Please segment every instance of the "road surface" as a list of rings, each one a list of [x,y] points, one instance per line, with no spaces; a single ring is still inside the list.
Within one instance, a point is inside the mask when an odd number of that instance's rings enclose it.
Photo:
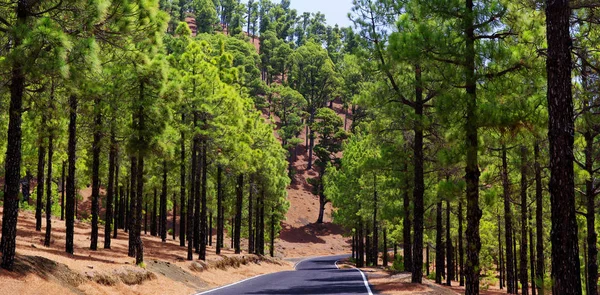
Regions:
[[[321,294],[325,295],[334,294],[338,295],[347,294],[357,294],[372,295],[372,292],[364,274],[359,269],[338,269],[336,262],[341,259],[347,258],[348,254],[343,256],[337,256],[310,258],[297,263],[294,271],[287,271],[269,274],[256,277],[236,283],[196,294],[219,295],[243,295],[258,294],[269,295],[273,294],[282,295],[293,295],[308,294],[312,295]]]

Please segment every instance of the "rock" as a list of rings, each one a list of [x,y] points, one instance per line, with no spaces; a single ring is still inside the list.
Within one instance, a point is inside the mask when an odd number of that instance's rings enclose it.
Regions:
[[[95,267],[92,265],[87,265],[88,268],[92,269]]]
[[[38,248],[33,244],[31,244],[32,249],[33,248]]]

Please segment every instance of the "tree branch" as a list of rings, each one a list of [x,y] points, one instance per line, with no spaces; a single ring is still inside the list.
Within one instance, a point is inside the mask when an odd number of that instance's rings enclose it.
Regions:
[[[571,0],[569,3],[569,7],[572,9],[592,8],[596,8],[600,7],[600,2],[599,2],[596,0]]]
[[[499,72],[493,73],[489,73],[484,75],[485,78],[491,79],[495,78],[500,77],[506,74],[520,69],[524,67],[525,67],[524,62],[522,61],[517,64],[516,64],[511,67]]]

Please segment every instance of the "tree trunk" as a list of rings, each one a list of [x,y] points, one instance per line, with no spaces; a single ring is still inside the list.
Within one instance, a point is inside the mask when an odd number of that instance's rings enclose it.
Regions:
[[[383,250],[382,254],[383,258],[383,266],[386,267],[388,266],[388,259],[387,244],[388,246],[387,239],[387,231],[384,227],[382,230],[383,234]]]
[[[531,286],[531,291],[532,295],[536,295],[535,280],[535,262],[533,233],[532,226],[530,226],[529,229],[529,237],[530,243],[529,250],[530,248],[529,254],[530,260],[530,264]],[[529,221],[531,224],[531,219],[532,215],[531,212],[528,217],[529,217]]]
[[[98,97],[94,102],[94,120],[93,131],[94,129],[92,148],[92,222],[92,226],[90,242],[90,250],[97,250],[98,236],[98,224],[99,204],[100,182],[99,176],[102,133],[102,117],[100,107],[100,100]]]
[[[151,236],[156,236],[158,235],[157,226],[157,200],[158,194],[156,186],[154,189],[152,208],[151,218],[151,227],[150,225]]]
[[[243,205],[243,196],[244,178],[243,174],[240,174],[237,179],[236,196],[236,215],[235,219],[234,242],[234,249],[236,254],[242,253],[241,252],[240,238],[241,228],[242,213]]]
[[[129,220],[127,225],[129,229],[129,236],[128,257],[135,257],[136,253],[136,220],[137,216],[135,212],[137,212],[137,203],[136,199],[137,193],[136,194],[137,185],[136,183],[138,178],[137,176],[138,170],[137,157],[133,156],[131,158],[131,173],[130,175],[131,179],[129,199],[129,211],[128,218]]]
[[[513,257],[512,224],[512,215],[510,195],[510,186],[508,172],[507,155],[506,146],[502,145],[502,180],[503,186],[504,208],[505,228],[506,256],[506,269],[507,277],[506,275],[507,290],[508,294],[513,294],[517,292],[517,287],[514,283],[515,281],[515,277],[513,261],[514,261]]]
[[[446,246],[447,269],[446,284],[451,287],[451,281],[454,277],[453,260],[453,256],[454,252],[452,242],[450,228],[451,230],[450,211],[451,211],[450,206],[450,202],[446,199],[446,242],[447,248]]]
[[[254,174],[250,175],[249,186],[249,190],[248,211],[248,253],[253,253],[254,251],[254,247],[253,226],[253,198],[255,187],[254,178]]]
[[[364,239],[364,228],[362,219],[359,219],[358,232],[358,258],[356,263],[357,267],[364,267],[365,265],[364,256],[365,252],[364,250],[365,246]]]
[[[163,160],[163,171],[162,190],[160,200],[160,234],[162,242],[166,242],[167,236],[167,164],[166,160]]]
[[[50,131],[48,143],[48,161],[47,182],[47,186],[46,193],[47,191],[46,208],[46,229],[45,233],[44,246],[48,247],[50,246],[51,238],[52,223],[51,219],[52,205],[52,165],[53,151],[53,142],[54,136],[51,130]]]
[[[67,181],[66,186],[67,190],[66,199],[66,252],[68,253],[73,254],[74,222],[76,212],[75,211],[75,189],[76,157],[76,142],[77,144],[76,133],[77,107],[78,100],[74,94],[69,97],[69,109],[70,113],[68,149],[68,164],[69,162]],[[5,214],[7,214],[5,210]]]
[[[187,218],[187,225],[186,229],[188,246],[187,251],[187,260],[193,260],[194,232],[193,234],[194,224],[194,206],[195,186],[196,164],[196,141],[194,138],[193,142],[193,146],[191,150],[192,154],[191,165],[191,178],[190,185],[191,187],[189,196],[187,200],[187,206],[186,210]]]
[[[309,144],[308,163],[307,170],[311,170],[312,169],[313,157],[313,152],[315,135],[314,130],[313,131],[311,127],[309,133]],[[316,110],[312,109],[310,114],[310,118],[309,125],[313,123]]]
[[[119,227],[125,230],[128,228],[125,224],[125,214],[127,210],[127,204],[128,206],[127,199],[127,194],[125,189],[124,186],[120,186],[120,191],[119,196],[120,194],[119,223]]]
[[[377,183],[377,179],[376,174],[373,175],[374,183],[374,188],[373,195],[374,199],[373,214],[373,240],[372,251],[373,265],[376,266],[378,265],[378,221],[377,217],[378,209],[378,200]]]
[[[147,235],[148,219],[149,212],[148,207],[148,201],[145,202],[144,225],[144,234]]]
[[[424,181],[423,168],[424,164],[423,143],[423,128],[422,124],[423,110],[423,92],[421,74],[421,66],[416,64],[415,69],[416,88],[415,103],[415,113],[416,117],[414,130],[415,136],[413,149],[414,157],[413,163],[414,167],[414,186],[413,190],[414,208],[414,238],[412,250],[413,259],[412,260],[412,276],[411,281],[414,283],[422,283],[423,253],[423,233],[424,197]]]
[[[116,167],[115,163],[116,159],[116,145],[115,130],[114,122],[111,123],[111,132],[109,157],[108,184],[107,191],[105,226],[104,249],[111,249],[111,227],[113,219],[113,202],[115,190],[115,173]],[[115,227],[116,230],[116,224]]]
[[[544,267],[543,222],[543,196],[541,170],[541,166],[539,162],[539,145],[536,141],[535,148],[535,175],[536,197],[536,264],[537,262],[536,271],[536,282],[538,285],[538,292],[540,295],[544,295],[543,280],[544,282]]]
[[[595,227],[596,203],[595,199],[596,195],[593,179],[594,171],[594,136],[591,131],[587,131],[584,136],[586,142],[585,155],[585,169],[590,176],[586,180],[586,206],[587,212],[586,216],[587,232],[587,254],[588,258],[587,269],[588,267],[587,275],[586,294],[598,294],[597,286],[598,278],[597,235]]]
[[[260,252],[259,250],[259,255],[264,255],[264,238],[265,232],[264,234],[265,226],[264,218],[265,216],[265,205],[264,201],[265,199],[265,195],[264,188],[263,190],[260,201],[260,222],[259,226],[260,230],[259,237],[259,246]]]
[[[41,125],[38,141],[38,152],[37,175],[37,186],[36,207],[35,216],[36,220],[35,231],[41,231],[42,223],[42,211],[43,207],[44,187],[45,157],[46,153],[45,144],[46,122],[47,120],[45,112],[42,116]]]
[[[550,166],[551,174],[549,185],[551,204],[551,212],[552,228],[551,232],[552,250],[552,266],[553,294],[569,295],[582,293],[577,233],[578,233],[575,208],[574,179],[573,163],[574,159],[573,149],[574,141],[574,117],[571,79],[572,61],[571,55],[570,16],[569,0],[546,1],[546,29],[548,47],[547,56],[547,79],[548,83],[547,92],[549,123]]]
[[[501,246],[503,245],[501,235],[502,235],[501,230],[501,219],[499,213],[497,217],[498,234],[499,258],[498,257],[499,275],[499,287],[502,291],[505,285],[504,268],[504,266],[503,247]]]
[[[194,186],[194,208],[194,246],[195,250],[199,255],[200,249],[200,222],[201,200],[201,185],[202,176],[201,178],[202,170],[202,154],[201,152],[202,148],[199,135],[195,135],[196,144],[195,148],[196,158],[196,168],[194,178],[195,185]]]
[[[213,213],[211,209],[209,216],[208,234],[209,244],[207,245],[212,246],[213,236]]]
[[[462,200],[460,200],[459,203],[458,221],[459,225],[458,231],[458,235],[459,259],[460,274],[459,275],[459,284],[460,286],[464,286],[465,282],[464,277],[464,258],[463,237],[463,217]],[[497,225],[500,226],[500,224]]]
[[[191,154],[191,182],[190,196],[188,199],[188,209],[187,213],[188,221],[188,228],[187,232],[188,238],[188,253],[187,260],[193,260],[192,254],[193,248],[197,249],[198,233],[199,224],[197,219],[199,211],[199,207],[197,201],[199,197],[198,157],[198,134],[193,134]],[[197,126],[198,117],[197,112],[194,112],[193,122],[194,130]]]
[[[144,155],[139,155],[138,161],[137,178],[137,201],[135,227],[136,237],[135,241],[136,249],[136,264],[139,265],[144,262],[143,243],[141,236],[141,230],[142,208],[143,196],[144,174]],[[140,130],[144,130],[144,118],[141,114],[139,119],[140,125]]]
[[[412,258],[412,254],[411,227],[410,208],[409,185],[409,181],[407,177],[405,184],[406,185],[403,191],[403,210],[404,214],[403,225],[403,245],[404,261],[405,271],[412,272],[413,267]]]
[[[19,186],[22,155],[21,153],[22,135],[21,125],[22,121],[22,103],[25,86],[25,76],[22,65],[18,61],[14,61],[11,71],[9,118],[9,123],[7,137],[7,147],[5,159],[5,176],[4,197],[2,223],[2,235],[0,244],[2,249],[2,268],[9,270],[13,269],[16,244],[19,194]],[[24,27],[28,21],[29,2],[21,1],[17,3],[16,18],[16,22],[19,27]],[[13,41],[15,48],[21,45],[22,41],[20,34],[15,34]]]
[[[61,184],[61,219],[59,220],[63,221],[64,220],[65,206],[65,199],[66,171],[66,163],[64,160],[62,165]]]
[[[276,207],[272,206],[271,211],[270,234],[270,256],[273,257],[274,257],[274,252],[275,228],[275,208]]]
[[[528,205],[527,196],[527,149],[525,146],[521,146],[521,232],[520,255],[520,281],[522,288],[522,295],[528,295],[528,282],[527,259],[527,248],[528,250],[527,241],[527,219],[527,203]]]
[[[173,207],[172,226],[172,232],[173,240],[176,240],[176,225],[177,219],[176,221],[177,215],[177,197],[174,193],[173,198]]]
[[[479,254],[481,247],[479,228],[482,212],[479,206],[479,178],[480,174],[478,160],[478,139],[477,96],[476,92],[477,88],[477,77],[475,71],[475,45],[473,0],[466,0],[466,23],[465,32],[466,40],[465,63],[465,69],[467,102],[465,131],[466,135],[466,167],[465,171],[467,206],[467,227],[466,231],[467,251],[467,255],[465,273],[466,280],[465,295],[471,295],[479,294],[479,279],[480,275]]]
[[[222,181],[222,167],[219,165],[217,165],[217,233],[216,250],[216,254],[219,255],[223,246],[224,234],[223,200]]]
[[[438,284],[442,284],[442,275],[444,266],[443,243],[442,212],[442,203],[441,201],[437,203],[436,224],[436,265],[436,273],[435,282]]]
[[[180,246],[183,247],[185,246],[186,236],[186,217],[185,219],[186,209],[189,209],[185,207],[186,189],[186,163],[185,159],[186,155],[185,146],[185,132],[181,130],[181,143],[180,166],[180,228],[179,232],[180,240]],[[186,113],[182,112],[182,123],[185,124],[185,114]]]
[[[365,224],[365,252],[366,266],[368,266],[372,265],[372,257],[371,242],[369,228],[369,223]]]
[[[202,160],[202,190],[201,201],[200,224],[200,240],[199,259],[204,260],[206,259],[206,240],[207,214],[207,180],[208,168],[207,155],[208,143],[205,139],[202,144],[202,152],[201,150],[202,157],[201,162]]]
[[[121,211],[122,205],[121,207],[123,196],[123,191],[122,186],[119,186],[119,170],[120,164],[118,159],[118,155],[116,155],[117,158],[115,162],[115,170],[114,183],[113,187],[115,195],[114,204],[114,209],[113,234],[113,238],[116,239],[118,234],[118,229],[121,218]]]
[[[125,233],[128,233],[130,226],[130,214],[131,186],[132,182],[133,184],[133,179],[131,179],[131,175],[130,174],[130,178],[127,182],[127,193],[124,204],[124,214],[125,212],[124,219],[124,225],[123,225]]]

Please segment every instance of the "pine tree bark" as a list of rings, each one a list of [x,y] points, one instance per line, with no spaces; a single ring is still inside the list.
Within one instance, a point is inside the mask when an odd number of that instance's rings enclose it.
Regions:
[[[109,158],[108,183],[106,201],[105,229],[104,242],[104,249],[111,249],[111,229],[113,218],[113,199],[115,199],[115,186],[116,154],[116,139],[114,121],[111,124],[111,133],[110,137]]]
[[[441,201],[437,203],[436,218],[436,243],[435,248],[436,246],[436,271],[435,282],[438,284],[442,284],[442,275],[444,266],[443,243],[442,212],[442,203]]]
[[[542,180],[541,171],[542,173],[541,165],[539,161],[539,156],[540,150],[539,143],[536,142],[534,147],[535,165],[535,183],[536,205],[536,276],[536,282],[539,295],[544,295],[543,280],[544,282],[544,256],[543,233],[543,199]]]
[[[187,253],[187,260],[193,260],[193,246],[194,236],[193,232],[194,226],[194,202],[195,182],[194,180],[196,172],[196,152],[195,154],[196,146],[196,141],[194,138],[193,143],[192,152],[191,167],[191,179],[190,183],[191,187],[189,196],[187,202],[187,212],[186,210],[187,218],[187,240],[188,244]]]
[[[459,225],[458,230],[458,236],[459,258],[459,265],[460,269],[459,280],[459,284],[460,286],[464,286],[465,282],[464,277],[464,259],[463,236],[463,215],[462,200],[459,201],[458,216],[458,221]],[[500,226],[500,224],[497,225]]]
[[[363,267],[365,266],[364,253],[365,255],[364,247],[365,249],[364,234],[364,227],[363,223],[362,218],[360,218],[358,224],[358,258],[356,263],[358,267]]]
[[[152,211],[150,220],[151,220],[150,230],[152,236],[156,236],[158,235],[157,226],[157,202],[158,192],[156,186],[154,189],[153,196]]]
[[[209,214],[208,234],[208,245],[211,246],[212,246],[213,242],[213,211],[211,210]]]
[[[274,244],[275,236],[275,206],[272,206],[271,210],[271,214],[270,231],[270,256],[273,257],[274,257],[274,250],[275,242]]]
[[[47,182],[47,187],[46,191],[47,195],[46,200],[46,229],[45,233],[44,246],[48,247],[50,246],[51,238],[52,223],[51,219],[52,203],[52,161],[54,150],[53,144],[54,136],[50,130],[48,141],[48,161]]]
[[[206,246],[207,212],[207,181],[208,167],[207,156],[208,142],[205,140],[203,140],[201,153],[202,157],[201,162],[202,160],[202,184],[201,201],[200,224],[200,240],[199,259],[206,260]]]
[[[378,200],[377,183],[377,179],[376,174],[373,175],[374,183],[374,188],[373,195],[374,199],[373,214],[373,240],[372,251],[373,265],[376,266],[378,265],[378,230],[379,232],[378,225],[378,220],[377,216],[378,210]]]
[[[2,249],[2,260],[1,267],[8,270],[13,270],[16,243],[19,193],[19,185],[22,155],[21,151],[22,139],[22,132],[21,128],[22,118],[22,103],[25,86],[25,76],[22,65],[17,59],[12,65],[11,74],[10,92],[9,123],[7,137],[7,147],[5,159],[5,177],[4,198],[2,222],[2,235],[0,244]],[[28,3],[24,1],[19,1],[17,5],[16,16],[16,23],[18,27],[24,26],[28,21],[29,16],[28,7]],[[22,38],[19,34],[15,34],[12,39],[15,48],[22,44]]]
[[[66,173],[66,161],[63,161],[62,165],[61,182],[61,219],[59,220],[63,221],[64,220],[65,206],[65,197]]]
[[[466,280],[465,295],[474,295],[479,294],[479,283],[480,271],[479,254],[481,247],[479,229],[482,212],[479,206],[479,180],[480,174],[478,160],[478,129],[477,106],[477,76],[475,70],[475,42],[474,9],[473,0],[466,0],[466,9],[465,16],[466,20],[465,33],[466,40],[465,53],[465,69],[467,102],[465,131],[466,135],[466,177],[467,217],[466,239],[467,243],[466,249],[467,255],[465,273]]]
[[[196,135],[196,143],[195,148],[196,160],[196,168],[194,178],[195,185],[194,186],[194,234],[194,246],[195,252],[199,254],[200,250],[200,225],[201,197],[202,175],[201,177],[203,164],[202,163],[202,144],[199,135]]]
[[[126,180],[127,184],[127,188],[126,193],[124,204],[124,223],[123,227],[125,233],[128,233],[130,226],[129,227],[130,221],[130,213],[131,185],[133,182],[130,175],[130,180]]]
[[[508,173],[507,154],[507,150],[505,144],[502,147],[502,181],[503,187],[504,209],[505,229],[506,255],[505,253],[506,263],[506,281],[508,294],[513,294],[517,292],[517,287],[514,283],[515,281],[514,264],[513,251],[513,247],[512,234],[513,230],[512,225],[512,215],[510,195],[510,186]]]
[[[144,215],[144,227],[143,225],[144,230],[144,234],[147,235],[148,221],[149,210],[148,209],[148,201],[146,201],[144,207],[145,205]]]
[[[219,165],[217,165],[217,233],[216,250],[216,254],[219,255],[223,246],[224,234],[224,227],[223,206],[223,202],[222,179],[222,167]]]
[[[200,188],[198,172],[199,169],[198,164],[198,158],[199,140],[198,135],[194,133],[192,141],[191,158],[191,184],[190,197],[188,203],[188,230],[187,232],[189,241],[188,250],[188,260],[192,260],[192,250],[190,247],[197,249],[198,233],[199,224],[198,223],[199,205],[198,201],[199,195],[199,186]],[[193,121],[194,130],[197,127],[198,116],[197,112],[194,112]]]
[[[131,165],[131,171],[130,175],[131,181],[129,195],[129,209],[127,226],[129,230],[128,242],[128,257],[136,257],[136,234],[137,214],[134,212],[137,212],[137,189],[138,169],[137,158],[136,156],[132,156],[130,161]]]
[[[254,174],[250,175],[249,186],[248,208],[248,253],[253,253],[254,251],[254,245],[253,228],[252,223],[253,225],[253,213],[252,215],[253,209],[253,198],[255,187],[254,178]]]
[[[587,254],[588,258],[587,269],[588,267],[587,275],[586,294],[598,294],[598,289],[597,285],[598,279],[598,264],[597,235],[595,227],[596,203],[596,194],[592,176],[594,175],[594,137],[590,130],[584,134],[584,137],[586,142],[585,155],[585,170],[591,175],[586,180],[586,206],[587,212],[586,216],[587,232]]]
[[[551,204],[552,229],[551,233],[552,251],[552,266],[553,294],[569,295],[582,293],[576,219],[573,164],[574,160],[573,148],[574,144],[574,118],[572,88],[572,64],[571,51],[572,43],[570,33],[570,19],[571,11],[568,0],[546,1],[546,30],[548,47],[546,64],[548,85],[547,92],[549,123],[550,167],[551,175],[549,185]]]
[[[404,214],[403,225],[403,244],[404,262],[405,270],[412,273],[412,267],[413,265],[412,260],[412,256],[411,224],[410,204],[409,189],[409,182],[406,178],[405,187],[403,193],[403,210]]]
[[[527,241],[527,231],[528,233],[527,224],[527,206],[528,204],[527,197],[527,149],[525,146],[521,146],[521,215],[521,232],[520,255],[520,281],[522,288],[522,295],[528,295],[529,286],[528,285],[527,255],[527,248],[528,250]]]
[[[388,266],[388,256],[387,247],[388,243],[387,238],[387,230],[384,228],[382,228],[383,236],[383,249],[382,253],[383,259],[383,266],[386,267]]]
[[[535,254],[534,245],[534,239],[532,226],[530,226],[529,229],[529,238],[530,244],[529,249],[530,249],[529,253],[530,261],[530,269],[531,287],[531,291],[532,295],[536,295],[535,280],[535,257],[534,252]],[[529,218],[529,222],[531,225],[532,214],[530,213],[528,217]]]
[[[100,168],[100,158],[102,134],[102,117],[100,107],[100,99],[96,98],[94,104],[94,124],[93,131],[94,129],[92,148],[92,213],[92,226],[90,242],[90,250],[97,250],[98,236],[98,224],[99,204],[100,182],[99,170]]]
[[[160,201],[160,233],[162,242],[166,242],[167,236],[167,164],[166,160],[163,160],[163,172],[162,189]]]
[[[450,232],[451,226],[450,215],[451,211],[450,207],[450,203],[447,199],[446,202],[446,249],[447,269],[446,284],[451,287],[451,281],[454,277],[453,260],[453,253],[454,253],[451,236],[451,230]]]
[[[185,246],[186,236],[186,208],[185,204],[186,194],[186,165],[185,132],[181,130],[181,143],[180,166],[180,227],[179,232],[180,242],[180,246],[183,247]],[[182,112],[182,116],[181,120],[185,125],[185,112]]]
[[[144,156],[140,154],[138,157],[137,182],[137,198],[136,202],[137,204],[136,209],[135,230],[136,234],[135,241],[136,248],[135,250],[136,264],[139,265],[144,262],[143,243],[141,236],[141,228],[142,210],[143,196],[144,174]],[[144,119],[143,115],[140,115],[140,130],[144,130]]]
[[[241,253],[241,246],[240,242],[241,234],[240,236],[241,230],[241,225],[243,205],[243,198],[244,178],[243,174],[240,174],[237,179],[236,194],[236,215],[235,219],[234,242],[234,249],[236,254]]]
[[[503,289],[505,285],[504,266],[503,246],[501,235],[502,237],[501,226],[501,218],[499,213],[497,217],[498,235],[498,248],[499,253],[498,257],[499,275],[499,287],[501,291]]]
[[[66,206],[65,210],[66,218],[66,239],[65,248],[67,253],[73,254],[74,223],[76,211],[75,206],[75,189],[76,157],[76,146],[77,142],[76,135],[76,129],[77,113],[78,101],[77,96],[71,95],[69,98],[69,106],[70,118],[69,122],[68,159],[68,173],[66,187],[67,191],[66,196]]]
[[[412,260],[412,276],[411,281],[414,283],[422,283],[423,253],[423,227],[424,205],[424,175],[423,133],[423,93],[421,73],[421,67],[417,64],[415,68],[416,91],[414,108],[416,116],[414,130],[415,136],[413,150],[414,158],[413,162],[414,170],[414,186],[413,190],[414,210],[413,219],[414,217],[414,238],[412,250],[413,259]]]
[[[43,199],[44,195],[45,161],[46,154],[45,143],[46,126],[47,116],[45,112],[42,116],[41,125],[41,129],[39,134],[38,143],[38,153],[37,176],[37,185],[36,207],[35,216],[36,220],[35,231],[41,231],[42,225],[42,219]]]

